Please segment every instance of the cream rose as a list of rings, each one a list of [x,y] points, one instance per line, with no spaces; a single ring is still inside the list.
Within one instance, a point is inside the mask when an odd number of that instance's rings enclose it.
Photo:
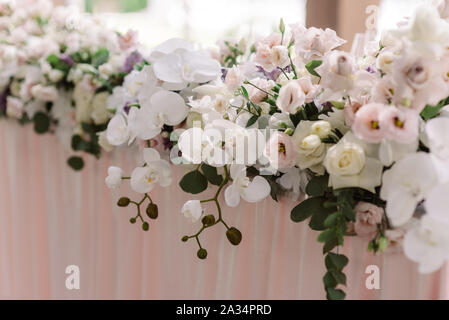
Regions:
[[[375,187],[381,185],[381,179],[383,166],[379,160],[371,157],[367,154],[366,145],[355,137],[352,133],[348,133],[338,144],[329,149],[324,160],[324,165],[330,176],[329,183],[334,189],[338,189],[354,187],[365,189],[371,192],[375,192]]]

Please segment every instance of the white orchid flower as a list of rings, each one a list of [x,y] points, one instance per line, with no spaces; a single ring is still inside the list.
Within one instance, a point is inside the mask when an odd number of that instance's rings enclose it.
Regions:
[[[436,220],[427,214],[421,219],[419,224],[409,230],[405,236],[403,245],[405,255],[410,259],[418,263],[420,273],[432,273],[442,267],[445,261],[449,256],[449,233],[447,232],[449,225]]]
[[[114,189],[119,188],[122,182],[123,172],[122,168],[112,166],[108,168],[108,176],[106,177],[105,182],[108,187],[109,188]]]
[[[173,126],[179,124],[187,117],[188,109],[182,97],[176,93],[163,90],[153,94],[147,103],[142,104],[140,108],[132,107],[129,112],[128,119],[128,127],[131,133],[130,144],[137,137],[144,140],[148,140],[153,138],[159,134],[164,124]]]
[[[246,166],[242,165],[231,165],[230,170],[230,174],[233,181],[232,185],[228,186],[225,192],[225,200],[228,206],[233,207],[237,207],[240,202],[241,198],[250,203],[255,203],[263,200],[270,194],[271,188],[267,180],[260,176],[256,176],[252,181],[247,177]]]
[[[154,50],[150,57],[156,77],[160,80],[164,81],[163,87],[169,90],[181,90],[185,88],[189,82],[198,83],[204,83],[215,80],[221,76],[221,68],[220,64],[205,53],[200,51],[195,51],[192,45],[180,39],[172,39],[163,43]]]
[[[192,200],[188,201],[184,204],[182,209],[182,213],[185,217],[193,222],[197,222],[202,216],[204,212],[204,211],[199,200]]]
[[[158,184],[163,187],[168,187],[172,181],[172,177],[170,164],[166,161],[161,159],[159,153],[155,149],[149,148],[145,148],[143,151],[143,157],[145,162],[145,166],[136,168],[132,172],[130,184],[132,189],[136,192],[141,193],[145,193],[149,192]]]
[[[110,121],[108,124],[106,132],[106,137],[109,143],[113,146],[118,146],[122,145],[128,141],[130,137],[130,132],[124,115],[120,114],[116,114]]]
[[[438,176],[432,161],[431,155],[425,153],[419,152],[407,156],[403,159],[399,161],[389,170],[384,173],[383,178],[383,183],[381,191],[381,198],[387,201],[386,213],[393,226],[401,226],[405,224],[412,218],[417,206],[427,195],[432,188],[438,184]]]

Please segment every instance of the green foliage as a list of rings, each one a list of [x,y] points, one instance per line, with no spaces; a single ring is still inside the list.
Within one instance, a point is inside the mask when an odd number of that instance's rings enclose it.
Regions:
[[[442,108],[449,104],[449,98],[442,100],[438,105],[434,106],[427,105],[423,110],[421,113],[421,117],[426,121],[434,118],[438,116],[439,115]]]
[[[189,173],[188,173],[181,179],[180,184],[182,190],[188,193],[193,194],[197,194],[201,193],[206,190],[208,185],[208,181],[206,177],[198,170],[196,170]]]
[[[95,67],[97,68],[102,65],[109,61],[109,52],[107,49],[101,48],[96,51],[92,57],[92,59],[91,64]]]
[[[34,125],[34,131],[38,134],[43,134],[48,132],[50,127],[50,119],[48,115],[46,113],[42,112],[38,112],[34,115],[33,119]]]
[[[69,158],[67,162],[68,164],[72,169],[76,171],[80,171],[84,166],[84,162],[82,158],[80,157],[74,156],[70,158]]]
[[[217,171],[217,168],[206,164],[202,164],[201,168],[202,172],[207,179],[207,181],[213,185],[218,186],[220,186],[223,182],[223,176],[219,175]]]
[[[306,187],[306,194],[312,197],[317,197],[324,196],[325,192],[330,188],[328,187],[329,181],[329,175],[325,175],[321,176],[317,176],[311,179]]]
[[[312,75],[314,76],[321,77],[315,70],[317,68],[322,65],[323,61],[319,60],[311,60],[306,66],[307,71]]]
[[[46,60],[50,65],[52,68],[63,72],[65,75],[69,72],[71,67],[57,56],[55,54],[51,54],[53,55],[48,56]]]

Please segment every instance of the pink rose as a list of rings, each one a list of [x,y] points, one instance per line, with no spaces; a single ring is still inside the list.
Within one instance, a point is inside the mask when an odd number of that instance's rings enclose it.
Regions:
[[[276,103],[277,106],[283,111],[290,114],[296,114],[298,108],[302,106],[305,102],[306,97],[300,84],[298,81],[292,80],[288,84],[283,86],[280,91]]]
[[[354,209],[356,217],[356,221],[354,225],[354,229],[358,236],[369,238],[374,237],[377,231],[377,227],[382,221],[384,213],[383,209],[370,203],[364,202],[359,202]]]
[[[417,138],[419,133],[418,131],[419,127],[419,115],[417,111],[411,109],[401,108],[397,108],[392,106],[384,109],[381,114],[379,120],[380,126],[382,129],[385,138],[396,141],[402,143],[410,143],[415,142]]]
[[[276,168],[280,168],[284,169],[291,168],[295,165],[296,159],[296,155],[294,146],[292,138],[288,135],[281,132],[277,132],[273,134],[268,143],[265,150],[265,154],[270,161],[271,164]]]
[[[370,103],[360,108],[356,114],[352,128],[355,134],[358,138],[370,143],[380,143],[384,137],[380,125],[380,115],[384,109],[389,107],[382,104],[374,103]]]

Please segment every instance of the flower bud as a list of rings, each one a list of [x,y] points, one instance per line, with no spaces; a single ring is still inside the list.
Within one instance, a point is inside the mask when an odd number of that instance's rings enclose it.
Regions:
[[[228,239],[231,243],[232,244],[236,246],[239,245],[242,239],[242,235],[240,231],[237,229],[233,227],[231,227],[231,228],[227,230],[226,235]]]
[[[189,238],[188,236],[184,236],[184,238],[183,236],[181,240],[183,241],[181,242],[186,242],[190,239]]]
[[[207,251],[203,248],[202,248],[198,250],[197,254],[198,258],[203,260],[207,258]]]
[[[144,222],[142,225],[142,228],[144,231],[148,231],[149,230],[149,226],[148,222]]]
[[[209,215],[205,216],[202,220],[203,225],[206,227],[208,227],[214,225],[215,221],[215,217],[212,215]]]
[[[157,219],[158,215],[158,206],[156,204],[152,203],[151,203],[147,206],[146,211],[146,212],[149,218],[152,219]]]
[[[130,221],[131,224],[135,224],[136,223],[136,219],[135,218],[131,218]]]
[[[127,197],[123,197],[118,200],[117,205],[120,207],[127,207],[130,203],[130,199]]]

